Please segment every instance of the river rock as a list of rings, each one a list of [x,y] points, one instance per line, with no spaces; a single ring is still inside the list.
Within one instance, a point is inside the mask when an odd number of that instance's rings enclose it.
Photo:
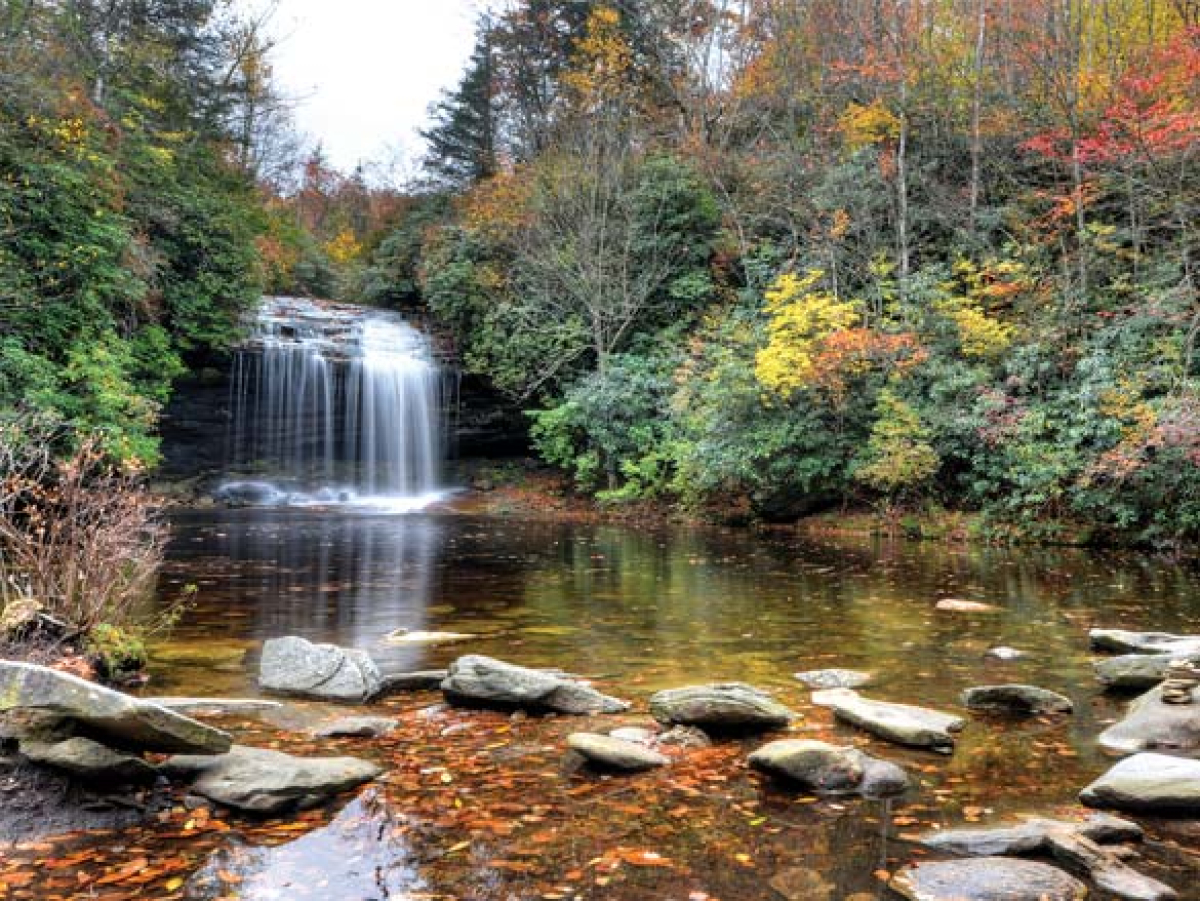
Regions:
[[[568,736],[567,741],[569,747],[582,756],[590,763],[604,768],[632,772],[647,770],[666,765],[670,762],[668,758],[642,744],[607,735],[588,733],[575,733]]]
[[[387,635],[384,640],[387,644],[398,645],[437,645],[463,642],[478,638],[476,634],[441,631],[431,631],[399,629]]]
[[[936,610],[944,612],[975,613],[995,613],[1000,611],[1000,607],[982,602],[950,598],[939,600],[935,606]]]
[[[80,778],[91,784],[112,784],[116,785],[149,784],[156,781],[158,775],[156,769],[140,757],[116,751],[90,739],[78,736],[59,742],[24,741],[20,747],[21,753],[32,762],[58,769]]]
[[[441,685],[447,699],[454,703],[511,706],[579,715],[602,713],[618,713],[628,709],[628,703],[605,695],[586,685],[554,674],[522,667],[480,655],[469,655],[457,659],[450,666],[448,675]]]
[[[190,790],[217,803],[239,810],[262,814],[272,814],[283,810],[316,806],[336,794],[375,779],[383,770],[372,762],[349,757],[300,758],[272,750],[236,746],[227,754],[215,757],[176,756],[168,759],[159,769],[168,776],[184,776],[193,779]]]
[[[869,797],[881,797],[903,793],[908,788],[908,776],[902,768],[892,763],[871,757],[855,748],[837,746],[814,740],[779,740],[760,747],[748,757],[752,767],[783,778],[811,791],[834,794],[859,794]]]
[[[441,669],[398,673],[385,673],[382,677],[381,694],[388,694],[438,689],[449,674],[448,670]]]
[[[985,653],[984,657],[1005,661],[1011,661],[1021,659],[1027,656],[1025,652],[1015,648],[1007,646],[999,646],[988,649]]]
[[[813,700],[815,704],[830,708],[838,719],[848,722],[887,740],[906,745],[925,748],[942,753],[952,753],[955,743],[953,733],[962,729],[966,722],[962,718],[915,706],[866,699],[851,689],[835,689],[814,693]]]
[[[1152,688],[1164,680],[1167,669],[1174,660],[1182,659],[1174,654],[1128,654],[1096,661],[1094,667],[1097,679],[1107,688],[1118,690],[1144,690]],[[1190,661],[1200,661],[1198,655],[1190,655],[1182,658]]]
[[[1116,653],[1159,654],[1171,654],[1177,658],[1200,655],[1200,636],[1190,636],[1159,632],[1137,632],[1115,629],[1092,629],[1089,633],[1090,644],[1094,649]]]
[[[391,718],[374,716],[353,716],[340,718],[315,730],[314,736],[324,738],[343,737],[376,738],[388,735],[399,727],[399,721]]]
[[[657,735],[654,743],[661,747],[675,747],[686,750],[697,750],[712,747],[713,742],[702,729],[692,726],[677,725]]]
[[[662,724],[696,726],[707,729],[734,731],[760,731],[783,727],[796,718],[795,714],[762,691],[741,682],[692,686],[661,691],[649,699],[650,713]]]
[[[861,687],[870,683],[873,677],[871,673],[856,670],[835,668],[802,672],[794,674],[795,678],[807,686],[814,689],[855,688]]]
[[[962,695],[963,705],[969,709],[1013,713],[1045,714],[1050,713],[1070,713],[1074,710],[1072,700],[1060,694],[1034,686],[1021,684],[1004,684],[968,688]]]
[[[258,481],[241,481],[222,484],[213,494],[213,500],[231,507],[276,506],[286,503],[288,495],[270,483]]]
[[[228,734],[162,707],[49,668],[20,662],[0,660],[0,714],[24,718],[32,716],[39,731],[61,727],[84,733],[114,748],[138,752],[220,754],[229,750],[232,740]]]
[[[1080,800],[1088,806],[1136,811],[1155,811],[1200,813],[1200,761],[1154,753],[1140,753],[1120,761],[1081,792]]]
[[[983,857],[960,860],[921,862],[904,867],[890,880],[889,887],[911,901],[1081,901],[1087,897],[1087,888],[1075,878],[1052,866],[1042,863],[998,857]]]
[[[1131,702],[1124,718],[1101,733],[1098,739],[1100,746],[1109,753],[1124,755],[1149,750],[1176,750],[1187,751],[1200,749],[1200,688],[1191,691],[1192,702],[1188,704],[1169,704],[1162,701],[1163,692],[1160,685]]]
[[[427,887],[416,866],[412,850],[394,826],[400,819],[375,789],[369,789],[345,807],[331,823],[288,843],[271,847],[251,847],[238,840],[215,852],[186,883],[183,896],[190,901],[216,901],[235,897],[243,901],[349,901],[389,898],[400,899],[415,897]]]
[[[923,845],[947,853],[966,856],[998,856],[1023,855],[1050,852],[1049,837],[1051,833],[1065,833],[1082,836],[1096,843],[1115,843],[1141,841],[1145,833],[1137,824],[1105,814],[1093,814],[1081,822],[1035,817],[1014,825],[993,827],[971,827],[936,830],[919,835],[917,840]]]
[[[1174,889],[1133,869],[1111,852],[1085,836],[1065,831],[1051,831],[1046,838],[1050,852],[1064,867],[1089,879],[1101,890],[1124,901],[1172,901],[1179,896]]]
[[[264,644],[260,666],[259,684],[264,690],[284,694],[339,702],[362,703],[379,694],[383,686],[382,676],[376,664],[365,651],[343,648],[330,644],[315,644],[296,636],[270,639]]]

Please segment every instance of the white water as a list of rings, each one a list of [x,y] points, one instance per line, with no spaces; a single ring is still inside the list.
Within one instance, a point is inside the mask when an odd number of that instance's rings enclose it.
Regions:
[[[230,467],[265,477],[265,481],[231,482],[221,490],[228,497],[269,504],[365,503],[400,511],[419,507],[439,497],[440,464],[443,455],[442,380],[427,337],[393,314],[342,305],[327,305],[299,299],[268,298],[252,322],[252,332],[236,357],[231,390]]]

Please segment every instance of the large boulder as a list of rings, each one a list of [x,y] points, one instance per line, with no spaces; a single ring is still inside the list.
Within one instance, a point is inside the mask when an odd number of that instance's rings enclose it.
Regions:
[[[860,794],[867,797],[883,797],[902,793],[908,788],[908,777],[904,770],[895,764],[871,757],[855,748],[837,746],[814,740],[779,740],[760,747],[750,755],[749,762],[752,767],[782,778],[810,791],[833,794]]]
[[[440,685],[448,700],[455,704],[515,707],[577,715],[604,713],[618,713],[628,709],[628,703],[605,695],[582,683],[554,674],[522,667],[480,655],[469,655],[457,659],[450,666],[447,677]]]
[[[999,857],[982,857],[961,860],[921,862],[902,868],[889,883],[890,888],[911,901],[1081,901],[1087,897],[1087,889],[1081,882],[1063,871],[1043,863]]]
[[[590,733],[575,733],[568,736],[567,742],[569,747],[590,763],[600,768],[631,772],[635,772],[652,769],[666,765],[670,762],[668,758],[644,744],[609,735]]]
[[[156,769],[140,757],[127,753],[115,751],[93,740],[78,736],[59,742],[24,741],[20,747],[21,753],[32,762],[63,771],[84,781],[90,785],[112,785],[149,784],[155,782],[158,776]]]
[[[1093,649],[1122,654],[1130,653],[1149,654],[1170,654],[1179,657],[1187,657],[1200,654],[1200,636],[1181,635],[1161,632],[1137,632],[1115,629],[1092,629],[1089,633],[1090,643]]]
[[[909,746],[925,748],[942,753],[952,753],[955,743],[953,733],[962,729],[966,722],[959,717],[915,706],[870,700],[849,689],[834,689],[815,693],[812,700],[815,704],[830,708],[838,719],[848,722],[889,741]]]
[[[783,727],[796,718],[796,714],[760,690],[742,683],[724,683],[686,687],[661,691],[653,695],[649,702],[651,714],[662,724],[693,726],[716,731],[761,731]]]
[[[1117,690],[1148,690],[1165,680],[1167,668],[1179,657],[1173,654],[1126,654],[1120,656],[1099,660],[1094,665],[1097,679],[1107,688]],[[1200,659],[1193,655],[1183,659],[1194,660]]]
[[[232,740],[228,734],[165,708],[46,667],[0,659],[0,717],[11,718],[15,724],[5,731],[20,733],[28,728],[43,734],[51,732],[73,732],[96,739],[110,747],[137,752],[220,754],[229,750]]]
[[[1100,746],[1109,753],[1124,755],[1150,750],[1173,750],[1188,751],[1200,749],[1200,689],[1192,689],[1192,704],[1169,704],[1162,701],[1162,687],[1155,687],[1131,703],[1124,718],[1102,732],[1098,739]]]
[[[271,847],[250,847],[237,841],[211,855],[206,863],[189,879],[185,889],[186,901],[217,901],[234,897],[246,901],[357,901],[368,898],[413,898],[427,887],[414,863],[412,850],[394,825],[401,814],[389,808],[374,789],[369,789],[346,806],[330,824],[287,843]]]
[[[1070,699],[1058,693],[1030,685],[1018,684],[1003,684],[968,688],[962,695],[963,705],[969,709],[996,712],[1029,714],[1068,713],[1073,712],[1073,704]]]
[[[1088,806],[1136,811],[1200,813],[1200,761],[1154,753],[1140,753],[1119,762],[1083,790],[1079,799]]]
[[[259,685],[265,690],[282,694],[348,703],[359,703],[367,701],[379,694],[383,687],[383,678],[376,664],[365,651],[343,648],[330,644],[315,644],[299,637],[290,636],[267,641],[264,645],[260,665]]]
[[[300,758],[272,750],[236,746],[227,754],[215,757],[176,756],[168,759],[160,768],[164,775],[190,778],[192,791],[217,803],[242,811],[264,814],[318,805],[334,795],[372,780],[382,772],[380,767],[368,761],[350,757]]]

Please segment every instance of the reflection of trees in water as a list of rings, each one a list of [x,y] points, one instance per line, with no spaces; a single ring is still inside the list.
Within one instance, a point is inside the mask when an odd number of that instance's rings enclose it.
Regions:
[[[428,518],[307,515],[286,515],[265,511],[248,513],[236,523],[223,524],[227,537],[221,546],[233,567],[252,566],[256,577],[242,581],[241,596],[233,602],[253,610],[253,632],[262,638],[290,634],[366,648],[376,646],[383,636],[397,628],[422,629],[428,625],[427,609],[435,589],[436,565],[443,541],[440,524]],[[389,655],[389,662],[403,663],[403,656],[417,653],[411,650]]]

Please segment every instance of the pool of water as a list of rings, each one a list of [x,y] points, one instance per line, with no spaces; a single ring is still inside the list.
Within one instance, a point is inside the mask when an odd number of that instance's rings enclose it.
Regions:
[[[159,592],[165,606],[194,584],[195,594],[168,642],[155,647],[149,694],[254,696],[257,649],[265,638],[290,634],[367,649],[390,671],[437,668],[462,653],[483,653],[526,665],[563,667],[634,703],[634,713],[617,721],[644,719],[645,700],[654,690],[700,682],[740,680],[772,690],[801,715],[795,734],[854,744],[907,766],[920,783],[908,797],[887,803],[801,798],[748,772],[743,757],[764,739],[726,743],[681,767],[627,779],[599,779],[561,769],[563,738],[581,724],[562,718],[516,721],[496,713],[419,712],[440,699],[433,693],[392,699],[371,708],[431,722],[418,740],[338,745],[339,752],[372,755],[400,774],[385,783],[399,809],[420,810],[412,845],[431,898],[669,898],[729,901],[793,896],[825,901],[886,897],[880,877],[922,853],[906,839],[929,826],[999,822],[1018,813],[1080,813],[1074,795],[1108,764],[1093,739],[1123,708],[1095,683],[1086,632],[1093,626],[1200,633],[1200,573],[1137,554],[1098,556],[1075,550],[1009,550],[678,527],[630,527],[440,513],[387,516],[367,510],[275,509],[180,512]],[[1075,701],[1074,716],[1020,720],[971,716],[953,757],[892,747],[833,721],[791,674],[829,666],[865,669],[877,674],[867,696],[957,711],[960,691],[974,685],[1018,680],[1062,692]],[[1188,824],[1157,823],[1140,868],[1173,884],[1194,901],[1199,845]],[[396,629],[468,632],[477,638],[451,647],[397,647],[383,640]],[[277,723],[242,726],[244,740],[305,747]],[[935,601],[952,597],[995,604],[997,613],[938,613]],[[138,834],[138,847],[160,844],[182,854],[177,832],[155,836]],[[1026,656],[1006,663],[984,655],[998,644],[1019,648]],[[642,850],[663,856],[671,866],[638,865]],[[506,817],[520,829],[490,833],[485,824]],[[423,772],[455,772],[454,783],[421,780]],[[461,813],[465,804],[482,810],[473,822]],[[308,705],[308,717],[327,716],[325,707]]]

